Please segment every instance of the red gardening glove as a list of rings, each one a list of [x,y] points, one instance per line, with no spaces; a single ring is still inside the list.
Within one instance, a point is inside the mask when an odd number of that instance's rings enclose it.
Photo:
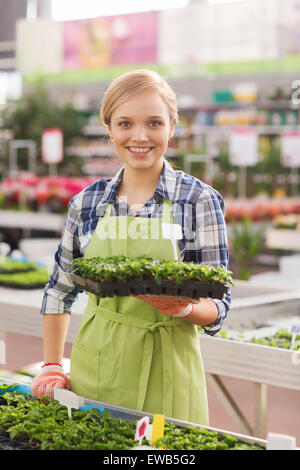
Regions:
[[[70,384],[69,378],[64,374],[64,370],[60,364],[46,363],[42,368],[42,373],[38,376],[33,379],[31,386],[31,390],[33,395],[37,398],[42,398],[47,396],[53,399],[54,397],[54,388],[65,389],[69,390]]]
[[[191,303],[191,299],[186,298],[182,297],[183,298],[172,297],[157,295],[151,295],[147,294],[145,295],[139,295],[135,297],[146,302],[159,310],[163,314],[168,316],[172,316],[181,312]]]

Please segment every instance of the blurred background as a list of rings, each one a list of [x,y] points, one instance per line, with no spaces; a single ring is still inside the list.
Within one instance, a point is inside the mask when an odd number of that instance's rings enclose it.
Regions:
[[[0,0],[0,258],[3,265],[9,262],[35,263],[35,276],[30,282],[29,273],[16,286],[5,270],[0,276],[1,330],[7,346],[7,369],[14,372],[31,361],[42,360],[39,309],[43,286],[49,274],[70,198],[97,178],[113,176],[121,165],[100,123],[99,114],[101,100],[108,83],[123,72],[138,68],[147,68],[157,71],[169,81],[178,97],[180,121],[166,155],[173,166],[197,177],[220,191],[225,200],[231,270],[236,281],[231,314],[227,326],[262,336],[265,326],[275,330],[280,327],[299,332],[300,258],[300,0],[181,0],[96,2],[91,0]],[[266,422],[265,388],[254,388],[256,401],[252,404],[246,378],[252,375],[228,373],[225,379],[235,398],[242,399],[246,414],[253,415],[257,426],[267,426],[292,432],[300,437],[299,420],[294,409],[300,406],[299,365],[291,373],[297,384],[290,382],[283,392],[284,378],[252,380],[254,384],[269,383],[273,407]],[[214,383],[210,396],[213,424],[235,429],[242,423],[244,432],[251,432],[222,388]],[[218,406],[217,396],[226,404],[227,414]],[[77,323],[68,338],[71,344]],[[276,368],[277,359],[269,368]],[[281,412],[289,401],[290,407]]]

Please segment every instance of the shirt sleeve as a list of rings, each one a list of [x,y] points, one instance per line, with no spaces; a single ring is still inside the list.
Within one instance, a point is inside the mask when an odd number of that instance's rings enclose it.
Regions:
[[[43,297],[40,314],[52,314],[71,313],[72,305],[77,297],[78,293],[82,291],[74,286],[68,275],[68,271],[71,265],[73,259],[81,256],[79,239],[78,234],[78,214],[72,198],[69,204],[68,211],[63,230],[61,239],[54,257],[54,266],[53,271],[45,287]]]
[[[225,220],[225,204],[221,195],[216,191],[212,189],[209,191],[204,191],[204,194],[196,205],[196,230],[195,239],[197,254],[199,258],[198,262],[215,266],[222,266],[228,270],[229,260],[226,225]],[[204,332],[212,336],[220,331],[227,316],[231,301],[230,285],[227,285],[229,291],[223,297],[223,299],[210,299],[216,304],[218,311],[218,318],[211,324],[203,327]]]

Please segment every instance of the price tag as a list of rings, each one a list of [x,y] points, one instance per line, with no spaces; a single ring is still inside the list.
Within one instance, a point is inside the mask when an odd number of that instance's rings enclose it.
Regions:
[[[258,161],[258,135],[256,130],[251,128],[236,128],[231,131],[229,139],[229,157],[231,165],[244,166],[254,166]]]
[[[282,162],[284,166],[291,167],[300,167],[300,131],[293,131],[289,132],[285,131],[287,132],[283,132],[281,139],[281,148]]]
[[[51,164],[55,164],[60,163],[63,159],[63,133],[61,129],[57,128],[52,128],[50,129],[46,129],[42,132],[41,141],[42,158],[44,163]]]

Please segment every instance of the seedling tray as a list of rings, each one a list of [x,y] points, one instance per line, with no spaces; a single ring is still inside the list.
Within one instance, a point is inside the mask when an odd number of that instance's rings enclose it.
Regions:
[[[21,439],[14,439],[14,440],[9,437],[9,434],[4,431],[0,431],[0,450],[22,450],[20,451],[27,450],[40,450],[40,445],[39,443],[35,445],[35,444],[31,443],[27,440],[22,441]]]
[[[259,449],[264,450],[266,447],[266,441],[249,436],[229,432],[218,429],[200,425],[193,423],[165,417],[165,423],[176,426],[179,428],[186,428],[190,427],[196,431],[196,427],[200,432],[204,433],[204,439],[203,444],[205,448],[209,449],[209,442],[207,445],[207,438],[209,433],[213,432],[213,438],[219,436],[221,439],[226,438],[233,442],[232,437],[238,446],[245,444],[252,446],[255,446],[255,450]],[[88,407],[89,410],[97,409],[101,412],[108,412],[112,419],[117,418],[117,422],[114,421],[113,426],[121,424],[120,419],[129,424],[131,429],[127,428],[126,434],[126,438],[131,439],[128,434],[128,430],[134,436],[135,427],[130,424],[134,424],[141,418],[147,416],[153,421],[154,416],[153,414],[146,412],[117,406],[102,402],[85,399],[85,404],[84,408]],[[14,384],[16,389],[22,393],[28,393],[29,385],[20,385],[11,380],[3,379],[0,376],[0,396],[1,394],[1,383]],[[23,445],[23,441],[16,439],[16,445]],[[30,444],[34,446],[39,444],[33,440]],[[125,435],[120,427],[120,434],[117,436]],[[114,440],[114,435],[111,433],[108,439],[113,438]],[[248,446],[242,446],[242,449],[248,450]],[[5,443],[5,445],[13,445],[10,443]],[[133,448],[134,444],[133,443],[129,450]],[[227,445],[226,449],[231,450]],[[189,428],[185,430],[189,433]],[[118,446],[118,450],[122,447]],[[108,447],[104,448],[108,451]],[[215,449],[215,447],[211,447],[211,449]],[[183,441],[183,446],[186,444]],[[109,431],[109,424],[107,431]],[[1,448],[1,441],[0,443],[0,450]],[[181,449],[184,450],[186,446]],[[186,434],[183,438],[187,437]],[[70,447],[64,447],[65,449]],[[76,425],[74,421],[74,426]]]
[[[45,283],[24,284],[15,283],[7,281],[0,281],[0,286],[12,288],[17,289],[29,290],[34,289],[40,289],[45,287]]]
[[[138,278],[126,281],[110,280],[97,281],[84,278],[75,274],[71,273],[70,278],[77,287],[84,290],[92,293],[102,298],[107,297],[119,296],[120,297],[132,295],[159,295],[175,297],[182,297],[194,299],[203,298],[213,298],[222,299],[224,295],[228,290],[228,287],[220,283],[216,283],[207,281],[188,281],[177,284],[175,282],[164,280],[158,285],[155,280]]]
[[[49,277],[48,270],[45,268],[36,268],[26,271],[20,271],[16,273],[10,273],[0,274],[0,286],[18,289],[36,289],[43,288],[47,282]]]
[[[33,267],[31,268],[20,268],[4,269],[0,269],[0,274],[10,274],[25,273],[34,271],[36,269]]]

